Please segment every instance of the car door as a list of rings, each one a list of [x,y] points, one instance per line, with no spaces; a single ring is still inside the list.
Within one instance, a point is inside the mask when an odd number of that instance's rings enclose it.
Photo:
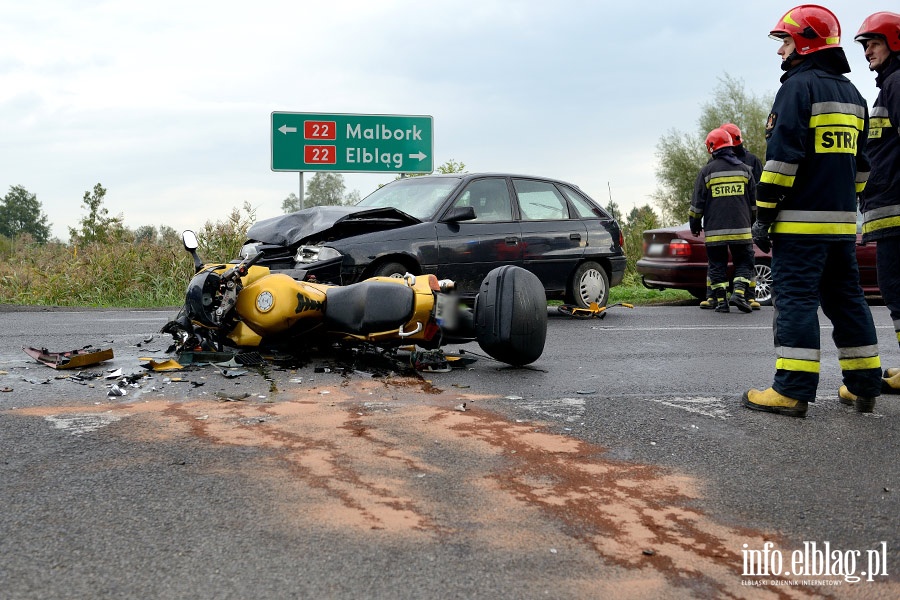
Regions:
[[[533,179],[512,178],[518,204],[523,247],[523,266],[539,278],[548,292],[557,292],[565,290],[570,276],[583,255],[588,239],[587,228],[579,218],[570,218],[569,204],[553,182]]]
[[[522,242],[519,224],[514,218],[513,206],[507,179],[503,177],[485,177],[469,181],[448,209],[473,207],[476,219],[471,220],[448,222],[438,221],[436,227],[439,255],[436,271],[437,277],[455,280],[460,294],[473,296],[478,290],[482,281],[489,271],[496,267],[509,264],[522,266]]]

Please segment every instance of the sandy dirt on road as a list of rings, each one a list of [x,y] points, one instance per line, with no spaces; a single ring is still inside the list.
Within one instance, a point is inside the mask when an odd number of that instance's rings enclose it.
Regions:
[[[549,575],[558,579],[545,583],[562,597],[671,598],[809,598],[828,597],[900,597],[900,588],[892,583],[831,587],[777,586],[749,587],[743,573],[742,548],[761,549],[767,540],[783,546],[768,535],[715,522],[702,512],[701,486],[688,477],[653,466],[606,459],[604,448],[548,431],[539,422],[513,422],[490,410],[491,398],[443,391],[417,379],[365,380],[302,391],[279,392],[275,401],[147,400],[131,404],[20,409],[14,413],[46,418],[96,413],[113,414],[115,423],[131,422],[128,435],[153,443],[190,437],[207,444],[263,448],[267,450],[252,468],[253,476],[270,480],[279,491],[281,518],[286,527],[325,526],[365,538],[369,545],[389,537],[416,538],[423,544],[460,540],[487,551],[574,553],[593,569]]]

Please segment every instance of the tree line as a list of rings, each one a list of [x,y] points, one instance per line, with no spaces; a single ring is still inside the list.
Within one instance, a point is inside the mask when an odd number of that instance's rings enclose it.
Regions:
[[[742,81],[727,74],[719,78],[711,93],[711,98],[700,106],[700,115],[692,131],[669,130],[659,138],[656,147],[656,188],[650,198],[655,205],[637,206],[625,215],[613,201],[605,208],[616,218],[623,230],[630,264],[641,255],[641,234],[646,229],[685,222],[697,173],[708,159],[704,144],[706,133],[724,123],[731,122],[741,127],[745,147],[763,160],[765,155],[764,125],[770,101],[747,91]],[[144,225],[133,230],[125,227],[123,215],[112,216],[103,205],[107,190],[99,183],[84,193],[82,201],[86,212],[76,227],[69,227],[70,243],[78,245],[116,241],[169,241],[179,239],[172,227]],[[0,202],[0,239],[10,240],[25,236],[41,245],[50,241],[50,223],[39,200],[22,186],[13,185]],[[342,174],[337,173],[316,173],[309,181],[302,204],[296,194],[291,193],[282,202],[283,212],[294,212],[302,207],[355,204],[361,198],[358,190],[347,192]],[[435,170],[441,173],[463,172],[466,164],[450,159]],[[225,220],[234,224],[235,220],[254,219],[252,206],[245,205],[246,217],[234,213]],[[216,224],[207,224],[214,231]]]

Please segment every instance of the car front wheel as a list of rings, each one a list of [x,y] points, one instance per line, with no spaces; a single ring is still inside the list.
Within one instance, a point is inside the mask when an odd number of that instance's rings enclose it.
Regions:
[[[374,277],[382,277],[403,278],[408,271],[406,267],[399,263],[395,262],[389,262],[381,265],[374,270],[371,276]]]
[[[756,279],[755,290],[755,296],[758,303],[768,306],[772,305],[773,297],[773,290],[772,271],[770,263],[768,259],[757,259],[755,266],[755,275]]]
[[[580,265],[573,273],[567,293],[566,301],[582,308],[588,308],[592,302],[596,302],[601,307],[607,304],[609,296],[609,281],[605,270],[597,262],[589,261]]]

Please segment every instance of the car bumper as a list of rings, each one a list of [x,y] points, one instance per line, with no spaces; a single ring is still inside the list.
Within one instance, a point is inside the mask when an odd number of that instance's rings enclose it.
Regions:
[[[626,257],[623,256],[619,257],[609,257],[610,265],[610,287],[619,285],[623,280],[627,263]]]
[[[706,287],[707,275],[707,265],[670,263],[641,259],[636,262],[636,271],[642,276],[642,280],[645,286],[651,289],[681,289],[688,290]]]

